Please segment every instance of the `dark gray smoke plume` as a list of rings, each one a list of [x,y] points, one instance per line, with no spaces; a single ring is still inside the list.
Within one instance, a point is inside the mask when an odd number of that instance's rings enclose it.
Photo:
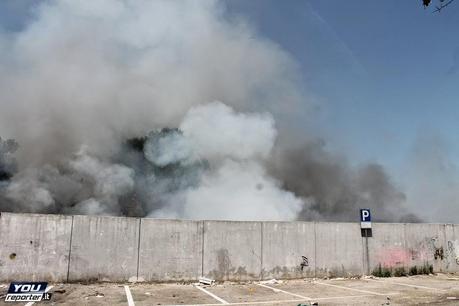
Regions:
[[[17,170],[17,166],[16,161],[13,156],[13,153],[18,149],[18,145],[13,139],[3,140],[0,136],[0,182],[9,180],[14,174]]]
[[[276,144],[278,132],[274,119],[285,118],[307,102],[300,85],[296,63],[279,46],[261,37],[247,24],[239,20],[227,20],[221,1],[178,1],[116,0],[106,1],[50,0],[33,7],[31,22],[21,31],[12,33],[0,32],[0,135],[18,140],[19,149],[14,141],[0,141],[0,211],[145,216],[172,218],[254,220],[355,220],[358,207],[373,207],[380,220],[398,221],[395,212],[403,207],[404,197],[392,184],[380,165],[370,165],[355,169],[322,149],[316,142],[295,150],[303,140],[297,139]],[[282,133],[288,133],[289,125],[281,121]]]
[[[404,207],[405,195],[392,184],[389,177],[381,166],[377,164],[366,164],[353,169],[343,158],[329,153],[325,150],[323,141],[317,140],[308,143],[300,147],[280,148],[276,153],[271,164],[271,173],[283,182],[283,188],[293,192],[305,202],[298,217],[300,220],[355,221],[356,215],[360,208],[370,208],[374,213],[375,221],[381,221],[420,222],[419,218],[412,214],[406,212]]]

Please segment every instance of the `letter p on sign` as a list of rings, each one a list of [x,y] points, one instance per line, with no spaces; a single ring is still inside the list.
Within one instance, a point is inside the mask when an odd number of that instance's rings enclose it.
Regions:
[[[360,216],[361,228],[371,228],[371,214],[369,209],[360,209]]]

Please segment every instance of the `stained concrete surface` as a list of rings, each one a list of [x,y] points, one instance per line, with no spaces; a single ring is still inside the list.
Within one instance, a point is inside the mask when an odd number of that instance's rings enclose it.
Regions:
[[[157,281],[195,281],[202,275],[221,281],[241,281],[277,278],[330,277],[346,277],[369,274],[380,266],[395,273],[402,267],[407,272],[415,265],[419,270],[423,265],[432,266],[434,272],[459,272],[459,226],[451,224],[373,224],[373,237],[362,239],[359,223],[292,222],[185,221],[93,216],[70,216],[4,213],[0,215],[0,281],[19,280],[60,281],[106,281],[119,282],[136,280]]]
[[[287,279],[290,278],[315,277],[315,224],[310,222],[264,222],[262,225],[262,246],[262,256],[263,260],[262,265],[262,279],[279,278]]]
[[[71,252],[68,279],[71,281],[92,281],[96,280],[105,281],[126,281],[137,278],[138,245],[139,237],[139,219],[131,218],[124,218],[93,216],[74,216],[71,244]]]
[[[139,253],[139,278],[148,281],[176,281],[193,280],[202,273],[203,222],[199,222],[180,220],[169,220],[141,219],[141,226]]]
[[[347,277],[355,275],[362,275],[364,272],[363,268],[364,258],[362,239],[360,229],[360,225],[355,223],[343,223],[321,222],[315,222],[315,237],[316,241],[315,248],[316,272],[316,277],[321,277],[325,276],[334,277],[342,276]]]
[[[204,221],[203,269],[204,275],[211,278],[221,280],[259,280],[262,265],[261,226],[261,222],[212,221]]]
[[[5,213],[1,213],[0,218],[0,279],[3,281],[19,281],[23,280],[32,281],[37,281],[45,279],[51,281],[66,281],[67,277],[70,248],[70,243],[72,220],[72,216],[52,215],[18,214]]]
[[[215,299],[210,294],[214,295],[231,305],[278,305],[295,306],[312,302],[317,302],[320,306],[331,305],[459,305],[459,275],[445,274],[438,275],[405,277],[381,278],[329,279],[317,279],[289,280],[276,283],[266,283],[255,282],[237,283],[227,282],[203,287],[208,293],[203,292],[197,289],[194,284],[152,284],[140,283],[120,284],[108,283],[88,284],[51,284],[55,287],[49,292],[53,293],[52,300],[48,305],[128,305],[124,285],[129,286],[135,305],[222,305],[222,302]],[[0,295],[6,294],[8,284],[0,284]],[[2,297],[0,305],[12,305],[4,302]]]

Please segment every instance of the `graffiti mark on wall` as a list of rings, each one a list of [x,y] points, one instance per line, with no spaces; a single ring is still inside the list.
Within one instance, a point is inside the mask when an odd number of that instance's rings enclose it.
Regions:
[[[300,256],[302,257],[302,261],[300,265],[301,269],[302,272],[304,268],[305,267],[309,266],[308,258],[304,256]]]
[[[449,264],[454,264],[459,265],[459,253],[458,255],[459,247],[459,242],[458,240],[454,241],[449,240],[447,243],[445,254],[445,257],[447,261],[447,268],[451,265]]]
[[[442,260],[444,259],[444,252],[443,247],[439,247],[441,248],[436,248],[434,254],[434,259],[437,260],[439,259]]]
[[[429,261],[433,259],[442,261],[448,258],[449,254],[449,249],[444,247],[442,242],[437,235],[433,237],[426,238],[418,243],[414,247],[410,249],[411,257],[412,261]]]

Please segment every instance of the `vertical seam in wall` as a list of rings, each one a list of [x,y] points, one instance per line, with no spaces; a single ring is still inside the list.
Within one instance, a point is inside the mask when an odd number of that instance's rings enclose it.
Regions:
[[[264,249],[263,240],[263,232],[264,222],[260,222],[261,226],[260,228],[261,238],[260,258],[260,280],[263,280],[263,247]]]
[[[314,236],[314,278],[316,278],[317,272],[317,247],[316,226],[316,222],[313,222]]]
[[[205,229],[205,221],[202,221],[202,242],[201,259],[201,276],[204,276],[204,251]]]
[[[69,281],[69,274],[70,268],[71,254],[72,244],[73,232],[74,220],[74,216],[71,216],[71,223],[70,240],[69,245],[68,262],[67,273],[66,280],[67,284]]]
[[[137,265],[136,278],[137,282],[139,278],[140,258],[140,252],[141,234],[141,223],[142,219],[140,217],[139,219],[139,223],[138,238],[137,255]]]

